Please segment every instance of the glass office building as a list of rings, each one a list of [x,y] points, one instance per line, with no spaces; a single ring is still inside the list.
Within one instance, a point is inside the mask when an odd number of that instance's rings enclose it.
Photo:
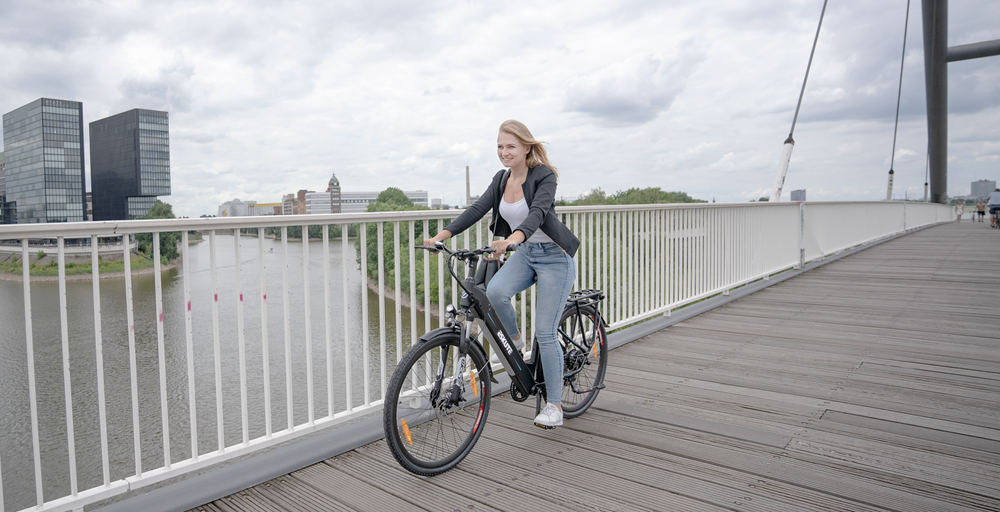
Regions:
[[[90,123],[90,133],[92,208],[94,220],[118,220],[139,218],[148,213],[159,195],[170,195],[169,129],[167,112],[142,109],[135,109]]]
[[[41,98],[3,115],[3,122],[5,158],[4,167],[5,205],[5,223],[34,223],[83,221],[85,217],[85,187],[83,145],[82,102]]]

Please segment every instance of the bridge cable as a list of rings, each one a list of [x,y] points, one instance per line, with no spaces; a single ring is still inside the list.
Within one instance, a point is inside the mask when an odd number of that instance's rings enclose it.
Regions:
[[[886,200],[892,201],[894,170],[894,160],[898,129],[898,123],[900,107],[904,65],[905,61],[907,35],[908,33],[908,23],[910,7],[910,0],[907,0],[907,6],[904,24],[903,45],[901,59],[895,119],[890,166],[888,173],[888,182]]]
[[[788,137],[784,142],[784,146],[782,155],[779,165],[778,174],[770,200],[772,202],[779,201],[787,172],[794,143],[793,134],[803,97],[805,88],[811,66],[827,4],[827,0],[824,0],[818,24],[801,89],[791,127]]]

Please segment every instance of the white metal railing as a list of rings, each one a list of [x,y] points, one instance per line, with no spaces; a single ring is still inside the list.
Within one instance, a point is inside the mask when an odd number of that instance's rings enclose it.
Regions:
[[[445,303],[458,299],[439,257],[409,249],[459,213],[455,211],[405,212],[0,226],[0,242],[20,240],[21,282],[0,281],[4,394],[0,400],[0,510],[70,510],[253,452],[335,424],[380,405],[386,380],[403,352],[442,317]],[[609,296],[604,306],[611,329],[629,326],[688,304],[865,242],[950,219],[949,207],[923,203],[878,202],[874,203],[780,203],[661,205],[559,208],[560,215],[581,240],[576,288],[604,288]],[[155,257],[151,274],[132,273],[131,235],[181,231],[179,265],[166,271]],[[54,288],[47,278],[32,277],[29,240],[54,240],[58,270]],[[89,242],[91,274],[81,284],[66,276],[67,240]],[[116,237],[124,271],[104,280],[100,274],[99,240]],[[484,221],[449,242],[455,247],[483,246],[489,241]],[[530,325],[533,290],[518,296],[521,325]],[[290,229],[308,233],[311,226],[321,233],[289,240]],[[152,236],[154,255],[161,252],[159,236]],[[191,232],[205,236],[197,245]]]

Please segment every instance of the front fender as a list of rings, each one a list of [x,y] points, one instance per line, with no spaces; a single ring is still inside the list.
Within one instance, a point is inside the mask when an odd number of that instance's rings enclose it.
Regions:
[[[442,337],[449,337],[460,338],[461,334],[460,330],[458,326],[447,326],[432,330],[422,335],[419,340],[419,343],[424,343],[436,340]],[[473,339],[470,339],[468,350],[477,353],[478,358],[482,363],[479,364],[488,368],[489,364],[483,348],[480,344]]]
[[[442,336],[460,336],[459,326],[445,326],[430,331],[423,334],[419,339],[420,342],[426,342],[434,340]]]

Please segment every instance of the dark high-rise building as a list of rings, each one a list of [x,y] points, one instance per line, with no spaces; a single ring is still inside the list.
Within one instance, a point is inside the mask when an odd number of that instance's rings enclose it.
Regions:
[[[11,222],[8,219],[6,204],[4,158],[4,152],[0,152],[0,224],[6,224]]]
[[[83,145],[82,102],[41,98],[3,115],[5,162],[4,175],[6,202],[3,206],[5,221],[12,223],[31,223],[83,221],[85,187]]]
[[[134,109],[90,123],[92,211],[94,220],[113,220],[138,218],[148,213],[158,196],[170,194],[169,130],[167,112],[142,109]]]

